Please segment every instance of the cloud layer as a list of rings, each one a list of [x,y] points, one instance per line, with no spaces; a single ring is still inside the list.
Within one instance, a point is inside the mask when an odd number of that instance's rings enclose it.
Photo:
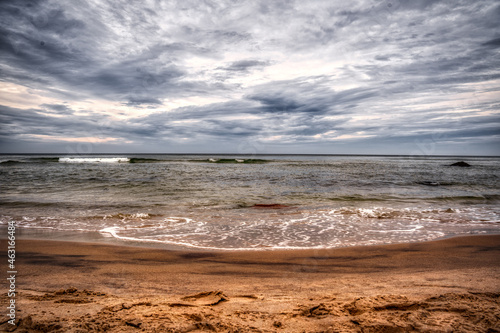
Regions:
[[[437,1],[425,0],[355,1],[345,4],[328,1],[146,1],[142,2],[116,1],[65,2],[44,0],[0,2],[0,152],[175,152],[453,154],[500,155],[500,37],[497,27],[500,20],[500,4],[495,1]]]

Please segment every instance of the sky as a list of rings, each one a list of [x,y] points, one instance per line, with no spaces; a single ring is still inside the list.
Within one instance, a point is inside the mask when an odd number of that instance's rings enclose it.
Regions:
[[[139,153],[348,154],[461,155],[500,155],[500,4],[497,0],[457,1],[414,0],[306,1],[199,1],[121,1],[19,1],[0,1],[0,153]]]

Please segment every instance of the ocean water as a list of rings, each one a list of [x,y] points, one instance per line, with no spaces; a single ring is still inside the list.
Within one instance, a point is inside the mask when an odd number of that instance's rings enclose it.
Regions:
[[[458,235],[500,233],[500,159],[491,157],[411,157],[379,156],[305,156],[265,155],[259,156],[197,155],[124,155],[57,156],[45,155],[0,156],[0,227],[5,227],[9,221],[15,220],[19,233],[46,238],[56,235],[97,235],[103,241],[127,241],[138,245],[149,244],[161,247],[178,246],[199,249],[218,249],[222,250],[322,248],[423,241]],[[454,167],[449,165],[463,159],[472,167]]]

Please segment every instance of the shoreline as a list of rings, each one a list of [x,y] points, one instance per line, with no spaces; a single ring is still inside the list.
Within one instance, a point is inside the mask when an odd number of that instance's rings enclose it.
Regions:
[[[16,245],[18,324],[20,331],[43,327],[50,331],[95,331],[103,329],[131,332],[140,328],[148,332],[162,330],[174,332],[228,331],[293,332],[322,332],[342,330],[349,332],[391,330],[395,332],[464,330],[480,332],[500,328],[500,235],[476,235],[425,242],[326,249],[255,251],[183,251],[110,244],[20,239]],[[1,247],[6,250],[6,240],[1,239]],[[7,294],[2,292],[2,303],[7,300]],[[4,322],[0,329],[9,329]],[[3,253],[2,261],[8,260]]]
[[[75,243],[106,245],[155,249],[168,251],[209,252],[219,252],[223,253],[238,252],[263,252],[286,251],[331,250],[362,247],[383,246],[426,243],[455,238],[468,237],[495,236],[500,236],[500,232],[469,234],[450,234],[438,237],[434,239],[428,240],[403,241],[399,242],[375,244],[347,245],[335,247],[321,247],[301,248],[297,247],[281,248],[270,247],[252,248],[221,248],[199,247],[158,241],[147,241],[129,240],[121,238],[116,238],[112,236],[106,236],[102,233],[97,231],[93,232],[89,231],[60,231],[32,228],[28,229],[22,228],[16,228],[16,239],[20,240],[39,241],[57,241]],[[0,241],[5,240],[7,232],[5,225],[0,227]]]

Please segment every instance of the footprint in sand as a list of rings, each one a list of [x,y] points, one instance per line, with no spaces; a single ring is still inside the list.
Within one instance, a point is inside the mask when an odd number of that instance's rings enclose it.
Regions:
[[[194,295],[186,296],[181,299],[184,301],[188,301],[192,304],[200,306],[213,306],[229,300],[229,298],[221,291],[209,291],[207,292],[202,292]]]

